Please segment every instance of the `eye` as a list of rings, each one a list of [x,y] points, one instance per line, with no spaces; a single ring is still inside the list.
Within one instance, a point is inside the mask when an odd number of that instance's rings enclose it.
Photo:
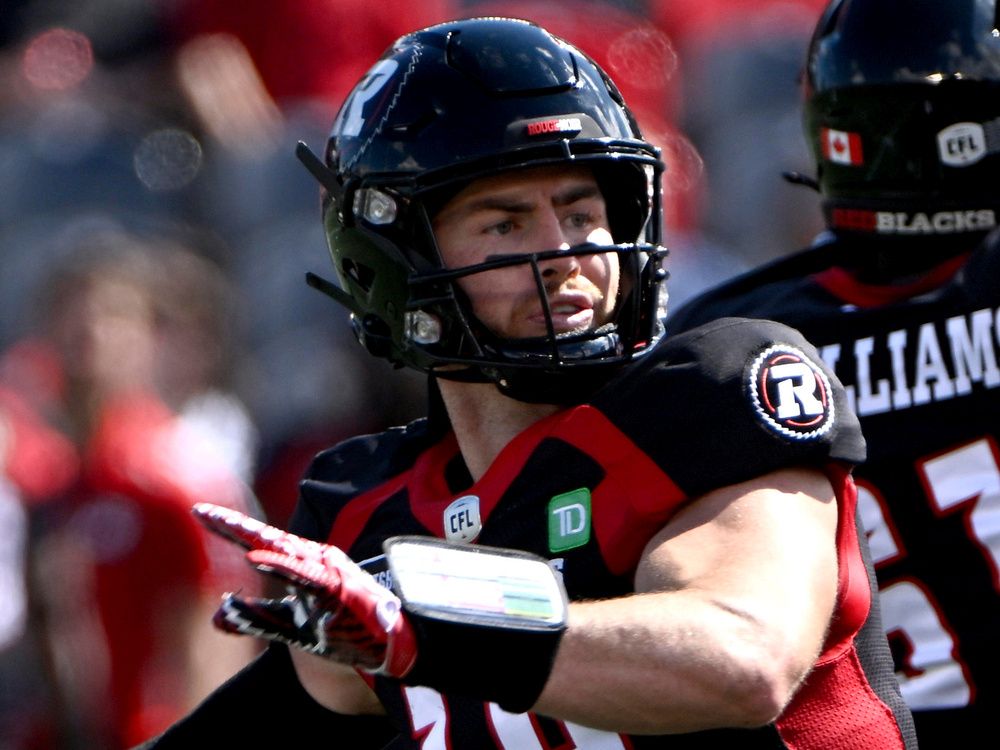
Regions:
[[[484,231],[488,234],[501,235],[506,235],[512,232],[514,228],[514,222],[511,220],[504,220],[502,221],[493,223],[486,227]]]
[[[594,221],[594,216],[589,212],[574,212],[567,217],[566,222],[571,228],[578,229],[586,229],[593,225]]]

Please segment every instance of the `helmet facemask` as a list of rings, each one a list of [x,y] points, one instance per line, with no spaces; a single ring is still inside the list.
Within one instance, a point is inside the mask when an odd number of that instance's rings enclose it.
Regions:
[[[423,351],[433,363],[422,369],[444,379],[495,383],[507,394],[526,401],[580,400],[622,365],[640,355],[661,336],[665,311],[664,271],[661,266],[666,249],[640,240],[648,215],[638,208],[638,195],[648,195],[646,170],[638,165],[619,165],[601,170],[602,195],[616,196],[606,201],[614,244],[581,243],[572,247],[506,255],[461,267],[446,268],[432,230],[434,211],[459,190],[454,186],[416,198],[410,204],[421,216],[410,222],[421,238],[411,237],[407,248],[424,248],[413,261],[414,268],[430,262],[430,270],[416,270],[408,277],[409,292],[403,332],[409,346]],[[618,271],[610,317],[592,329],[557,333],[549,297],[557,289],[544,276],[544,264],[573,257],[582,261],[598,254],[616,257],[608,263]],[[521,338],[502,337],[477,317],[462,282],[506,268],[522,268],[531,276],[547,330],[544,335]],[[643,187],[636,192],[639,178]]]

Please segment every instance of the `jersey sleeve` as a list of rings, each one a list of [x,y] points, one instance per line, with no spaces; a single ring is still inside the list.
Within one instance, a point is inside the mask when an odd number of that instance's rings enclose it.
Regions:
[[[426,420],[418,420],[405,427],[392,428],[379,434],[354,437],[318,454],[311,463],[299,485],[299,497],[289,522],[289,531],[303,537],[324,542],[328,541],[328,535],[339,513],[351,500],[376,487],[408,466],[423,447],[427,429]]]
[[[842,385],[814,348],[797,330],[771,321],[724,318],[671,337],[655,353],[599,394],[594,403],[671,477],[688,496],[695,496],[783,468],[797,466],[823,466],[832,461],[856,464],[865,459],[865,445],[858,420],[850,408]]]

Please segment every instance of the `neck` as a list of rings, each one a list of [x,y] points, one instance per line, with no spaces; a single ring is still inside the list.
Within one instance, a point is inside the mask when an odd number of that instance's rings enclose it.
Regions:
[[[440,379],[438,383],[444,404],[466,466],[473,480],[478,481],[503,449],[513,438],[539,420],[556,412],[562,407],[549,404],[535,404],[518,401],[504,395],[491,383],[463,383]]]

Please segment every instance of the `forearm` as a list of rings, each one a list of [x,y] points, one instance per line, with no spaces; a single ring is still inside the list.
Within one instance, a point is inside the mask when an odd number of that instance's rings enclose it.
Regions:
[[[687,732],[717,727],[759,726],[777,717],[814,658],[789,647],[786,637],[745,610],[708,601],[696,595],[676,592],[638,595],[622,599],[573,604],[570,611],[569,627],[563,638],[548,682],[533,711],[601,729],[641,734]]]
[[[326,709],[347,715],[377,715],[384,714],[385,710],[375,694],[354,668],[292,648],[290,654],[299,682],[314,701]]]
[[[170,657],[176,662],[178,654],[186,654],[186,677],[184,681],[186,690],[183,707],[185,711],[190,711],[215,690],[257,657],[263,651],[263,644],[253,639],[234,638],[212,626],[212,617],[218,605],[217,596],[206,597],[195,606],[185,626],[186,639]]]

